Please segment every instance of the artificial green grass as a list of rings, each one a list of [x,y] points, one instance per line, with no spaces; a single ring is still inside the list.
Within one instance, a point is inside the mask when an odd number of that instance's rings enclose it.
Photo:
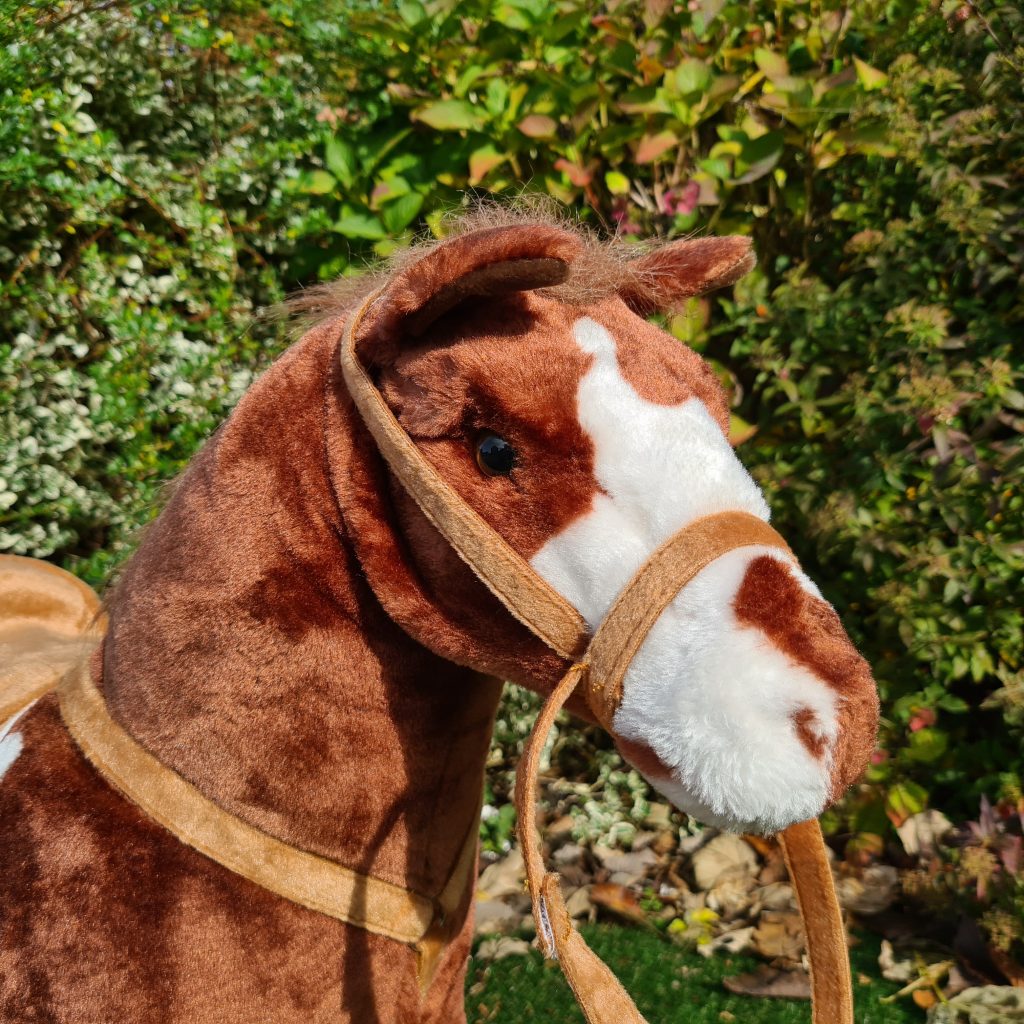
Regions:
[[[588,943],[619,977],[650,1024],[717,1024],[734,1020],[739,1024],[810,1024],[810,1002],[752,998],[730,994],[722,985],[722,977],[755,969],[759,962],[746,957],[716,955],[709,959],[670,944],[647,932],[614,925],[600,924],[582,929]],[[472,959],[467,979],[466,1007],[469,1024],[515,1024],[538,1020],[552,1024],[582,1024],[583,1018],[556,963],[544,963],[539,953],[531,949],[529,956],[512,956],[489,964]],[[879,999],[900,987],[879,978],[877,964],[879,941],[872,936],[861,935],[861,944],[852,951],[855,998],[855,1021],[859,1024],[921,1024],[924,1015],[907,1001],[885,1006]],[[872,980],[864,985],[857,979],[866,975]]]

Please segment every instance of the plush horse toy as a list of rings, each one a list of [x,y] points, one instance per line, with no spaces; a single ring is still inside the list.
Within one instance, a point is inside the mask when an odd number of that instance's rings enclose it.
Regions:
[[[747,239],[706,237],[631,251],[542,218],[507,214],[472,217],[448,240],[412,252],[382,274],[321,291],[304,303],[317,323],[262,376],[187,469],[105,603],[109,626],[95,619],[92,656],[81,658],[76,639],[97,609],[81,586],[22,558],[0,565],[0,710],[13,719],[0,732],[0,1021],[213,1023],[462,1022],[482,779],[502,678],[550,696],[519,773],[521,832],[542,948],[558,958],[591,1022],[641,1021],[627,995],[573,929],[536,847],[532,784],[543,734],[561,704],[609,729],[623,754],[676,806],[717,827],[782,834],[807,927],[818,1022],[851,1022],[846,947],[815,817],[859,776],[874,741],[878,711],[873,679],[831,610],[768,522],[768,506],[727,442],[728,405],[709,365],[644,317],[741,277],[754,263]]]

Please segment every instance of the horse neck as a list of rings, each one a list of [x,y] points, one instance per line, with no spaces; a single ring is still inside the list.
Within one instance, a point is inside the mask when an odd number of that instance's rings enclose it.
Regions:
[[[364,581],[328,478],[324,418],[326,386],[334,349],[327,331],[309,334],[257,382],[225,425],[195,459],[127,567],[109,603],[111,622],[103,659],[103,687],[114,715],[154,755],[228,811],[282,840],[373,875],[429,894],[440,890],[475,819],[499,685],[434,655],[394,624]]]

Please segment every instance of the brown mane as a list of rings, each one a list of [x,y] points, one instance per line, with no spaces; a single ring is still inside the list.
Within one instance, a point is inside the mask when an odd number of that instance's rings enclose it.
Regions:
[[[575,236],[582,246],[580,255],[572,262],[567,281],[538,291],[543,295],[574,305],[587,305],[616,294],[629,293],[634,302],[648,309],[669,312],[679,306],[682,297],[666,286],[665,275],[646,261],[638,264],[639,258],[671,244],[664,240],[628,242],[616,237],[604,239],[565,208],[544,196],[521,196],[512,202],[480,201],[469,208],[450,211],[444,218],[442,238],[421,237],[387,259],[360,272],[302,290],[271,313],[294,318],[299,333],[347,312],[397,274],[419,262],[440,245],[473,232],[496,228],[537,226],[557,228]]]

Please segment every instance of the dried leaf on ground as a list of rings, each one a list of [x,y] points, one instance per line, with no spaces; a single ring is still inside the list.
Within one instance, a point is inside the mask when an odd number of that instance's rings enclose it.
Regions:
[[[766,910],[797,910],[794,891],[791,884],[780,881],[761,886],[753,892],[754,902],[751,908],[751,915],[755,916]]]
[[[566,900],[566,910],[571,918],[576,919],[589,916],[593,905],[590,895],[590,886],[584,886],[575,890]]]
[[[775,845],[764,859],[764,863],[757,877],[758,884],[765,886],[780,882],[788,881],[788,871],[781,848]]]
[[[900,825],[896,830],[907,853],[913,856],[935,852],[941,840],[953,827],[949,820],[939,811],[931,809],[913,815]]]
[[[810,999],[811,993],[809,976],[802,970],[781,970],[764,964],[753,972],[724,978],[723,983],[726,989],[732,993],[762,998]]]
[[[753,936],[755,930],[753,926],[749,926],[722,933],[708,942],[697,945],[696,950],[703,957],[708,958],[720,951],[730,954],[739,954],[751,949]]]
[[[640,924],[647,924],[646,917],[638,902],[636,895],[629,889],[622,885],[614,883],[594,884],[590,889],[590,900],[596,906],[628,921]]]
[[[525,916],[514,908],[499,900],[483,900],[477,902],[475,909],[474,929],[475,935],[481,935],[509,933],[518,929]]]
[[[894,901],[899,888],[899,880],[896,868],[886,864],[874,864],[864,869],[858,876],[852,875],[839,879],[836,888],[840,903],[843,908],[857,914],[868,916],[880,913],[888,908]]]
[[[907,983],[918,974],[913,958],[897,958],[892,945],[888,940],[882,940],[878,961],[883,978],[897,983]]]
[[[661,860],[653,850],[648,848],[632,852],[595,848],[593,852],[603,867],[612,874],[613,882],[624,885],[630,885],[644,878],[651,869],[660,865]]]
[[[672,810],[671,806],[665,803],[653,802],[649,804],[645,823],[660,832],[660,830],[671,828],[671,816]]]
[[[553,864],[562,867],[567,865],[579,863],[583,859],[584,851],[582,847],[574,843],[567,843],[554,851],[551,858]]]
[[[524,892],[525,868],[521,851],[517,845],[503,859],[488,866],[480,875],[477,886],[478,895],[482,899],[499,899],[505,896]]]
[[[996,966],[1003,974],[1014,988],[1024,988],[1024,965],[1020,964],[1007,954],[997,948],[990,946],[989,951],[992,959]]]
[[[517,956],[529,954],[530,944],[522,939],[505,936],[485,940],[480,945],[475,955],[479,960],[490,960],[497,961],[509,956]]]
[[[753,891],[755,887],[755,881],[752,875],[743,875],[736,873],[727,873],[707,894],[707,905],[718,912],[723,918],[732,919],[747,910],[753,903]]]
[[[703,891],[711,890],[726,874],[735,874],[754,878],[758,870],[758,860],[753,850],[740,836],[726,833],[717,836],[693,854],[692,865],[697,887]]]
[[[1017,1024],[1024,1021],[1024,990],[1006,986],[985,986],[966,989],[945,1003],[941,1003],[929,1009],[928,1024]]]
[[[744,841],[753,848],[762,859],[766,859],[777,853],[781,856],[781,848],[778,842],[775,838],[749,834],[743,836]]]
[[[799,963],[803,953],[804,941],[802,922],[799,912],[775,911],[765,911],[761,916],[753,937],[753,945],[756,952],[767,959],[781,959]]]

